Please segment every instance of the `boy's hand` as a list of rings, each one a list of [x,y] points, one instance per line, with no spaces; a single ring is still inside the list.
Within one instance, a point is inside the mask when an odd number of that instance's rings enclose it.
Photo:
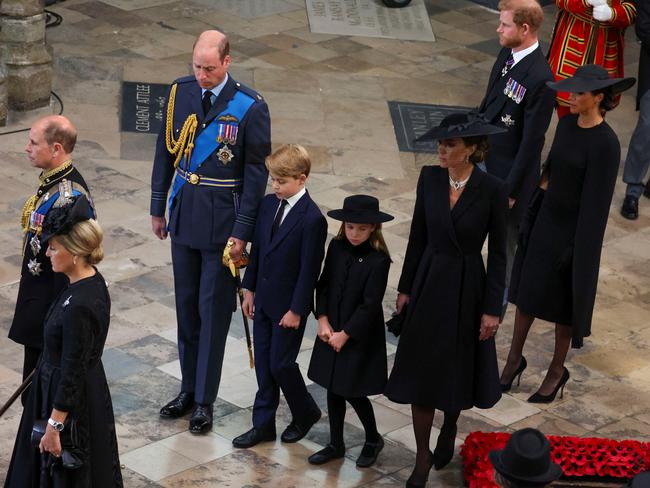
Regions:
[[[289,310],[282,318],[279,323],[280,327],[295,329],[299,328],[300,324],[300,315],[297,314]]]
[[[232,240],[234,244],[231,248],[229,253],[232,261],[236,263],[240,259],[243,252],[246,246],[246,242],[240,239],[231,236],[228,240]]]
[[[242,303],[242,308],[243,312],[247,318],[252,319],[254,318],[254,292],[246,290],[244,295],[244,299]]]
[[[334,332],[331,335],[328,343],[336,352],[340,352],[340,351],[344,346],[347,342],[350,336],[344,331]]]
[[[327,317],[323,316],[318,319],[318,337],[323,341],[327,343],[333,333],[333,330],[330,323]]]

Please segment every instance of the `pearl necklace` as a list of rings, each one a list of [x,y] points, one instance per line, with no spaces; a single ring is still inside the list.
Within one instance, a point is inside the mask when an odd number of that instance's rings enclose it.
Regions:
[[[459,191],[461,189],[466,185],[469,180],[471,176],[471,172],[468,177],[463,180],[457,180],[459,181],[454,180],[450,175],[449,178],[449,184],[455,191]]]

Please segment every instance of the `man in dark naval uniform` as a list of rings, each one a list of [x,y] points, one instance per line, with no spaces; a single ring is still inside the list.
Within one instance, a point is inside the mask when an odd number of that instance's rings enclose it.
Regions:
[[[232,260],[238,260],[248,241],[252,240],[258,205],[265,191],[268,174],[264,162],[271,149],[269,111],[261,95],[228,76],[230,61],[228,38],[222,32],[212,30],[201,33],[194,45],[192,60],[194,75],[178,79],[171,86],[166,107],[166,119],[158,138],[152,176],[151,216],[153,233],[162,240],[170,233],[178,328],[178,346],[182,377],[181,393],[159,410],[162,418],[178,418],[193,409],[189,424],[190,433],[207,433],[212,427],[213,404],[217,396],[227,335],[235,302],[235,284],[229,270],[222,265],[222,253],[229,239],[235,243],[230,252]],[[167,208],[169,212],[169,227],[165,218]]]
[[[40,243],[41,225],[50,209],[60,206],[72,196],[82,194],[89,197],[87,185],[81,175],[72,165],[72,153],[76,142],[77,132],[73,124],[65,117],[57,115],[42,118],[36,121],[31,128],[26,151],[33,166],[42,170],[39,178],[40,184],[35,193],[25,204],[21,217],[21,224],[24,236],[22,269],[14,317],[9,333],[9,338],[16,342],[24,345],[23,379],[27,377],[35,367],[43,347],[43,324],[45,316],[52,302],[67,283],[65,275],[53,272],[50,261],[46,255],[47,245]]]
[[[552,116],[555,97],[554,92],[546,86],[546,82],[555,80],[538,41],[538,32],[543,20],[543,11],[537,0],[501,0],[499,4],[500,16],[497,31],[502,48],[491,71],[485,96],[479,108],[489,122],[505,128],[507,132],[489,136],[490,147],[485,162],[487,171],[505,181],[510,205],[508,223],[506,283],[509,282],[519,231],[519,226],[532,194],[540,179],[540,161],[546,133]]]

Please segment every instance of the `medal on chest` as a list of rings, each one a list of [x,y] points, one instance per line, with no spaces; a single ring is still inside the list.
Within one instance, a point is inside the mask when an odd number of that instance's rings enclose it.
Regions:
[[[217,135],[217,143],[223,145],[217,152],[218,159],[224,164],[228,164],[233,159],[234,155],[228,144],[233,146],[236,144],[238,133],[238,119],[231,115],[223,115],[218,118]]]
[[[524,97],[526,92],[526,88],[521,84],[512,78],[509,78],[505,88],[503,92],[506,96],[514,101],[518,104],[522,101]]]
[[[28,261],[27,267],[30,273],[34,276],[39,276],[42,270],[41,263],[36,260],[37,259],[32,259]]]

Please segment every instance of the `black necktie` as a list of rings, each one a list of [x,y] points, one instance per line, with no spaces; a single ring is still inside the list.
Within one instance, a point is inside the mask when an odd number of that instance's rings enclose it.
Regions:
[[[505,76],[512,67],[514,64],[514,58],[512,53],[511,53],[504,66],[501,73],[501,76]]]
[[[207,90],[204,94],[202,99],[202,103],[203,113],[205,117],[208,113],[212,105],[212,95],[213,95],[211,91]]]
[[[273,221],[271,237],[273,237],[276,233],[279,228],[282,221],[282,218],[284,214],[284,210],[288,202],[288,201],[284,199],[280,201],[280,203],[274,221]]]

